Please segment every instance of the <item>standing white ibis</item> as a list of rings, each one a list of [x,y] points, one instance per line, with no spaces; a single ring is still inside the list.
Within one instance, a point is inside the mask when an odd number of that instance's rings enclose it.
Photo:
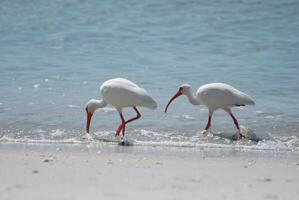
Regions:
[[[211,84],[206,84],[200,87],[196,92],[195,97],[192,93],[190,85],[186,84],[181,85],[178,91],[170,100],[167,105],[165,109],[166,114],[168,107],[174,99],[182,95],[186,95],[188,98],[190,103],[194,105],[204,105],[208,107],[209,111],[209,116],[208,121],[205,128],[202,132],[206,136],[208,130],[211,126],[211,119],[214,111],[218,109],[222,109],[228,113],[232,118],[236,127],[238,130],[236,134],[236,139],[240,139],[242,136],[240,132],[240,128],[238,122],[236,118],[231,111],[231,107],[250,105],[255,105],[254,101],[251,97],[244,93],[227,84],[221,83],[209,83]]]
[[[152,109],[157,108],[157,104],[152,97],[148,94],[146,90],[140,87],[134,83],[128,80],[121,78],[111,79],[106,81],[102,84],[100,88],[100,92],[102,96],[102,100],[97,100],[93,99],[89,100],[86,106],[87,119],[86,126],[86,133],[89,133],[91,119],[95,110],[105,107],[109,104],[114,107],[119,113],[121,120],[121,122],[116,132],[115,136],[120,136],[120,132],[122,132],[122,138],[125,134],[125,130],[126,124],[135,120],[140,119],[141,115],[137,108],[138,107],[146,107]],[[134,109],[137,115],[129,120],[125,120],[125,119],[122,113],[122,109],[126,107],[130,107]]]

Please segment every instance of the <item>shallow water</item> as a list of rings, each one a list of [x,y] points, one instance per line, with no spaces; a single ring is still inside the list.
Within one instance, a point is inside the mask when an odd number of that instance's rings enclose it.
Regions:
[[[233,0],[217,1],[97,1],[90,0],[41,2],[37,1],[12,1],[0,1],[0,94],[0,141],[67,143],[81,143],[85,124],[85,103],[91,98],[99,98],[99,87],[102,82],[112,77],[125,77],[146,88],[159,104],[157,112],[141,108],[142,119],[128,125],[126,135],[138,145],[209,146],[288,150],[299,151],[299,63],[298,59],[299,45],[299,2],[290,0],[276,1],[237,1]],[[232,141],[218,136],[224,133],[234,133],[235,129],[229,116],[220,110],[213,117],[212,131],[215,137],[202,138],[199,133],[207,121],[207,110],[203,107],[194,107],[183,97],[172,104],[167,114],[163,113],[164,106],[182,83],[189,83],[194,91],[201,85],[210,82],[224,82],[230,84],[252,96],[257,105],[233,110],[241,124],[261,138],[258,142],[246,141]],[[96,136],[112,138],[120,120],[117,113],[113,108],[105,108],[95,114],[91,129]],[[129,116],[135,114],[128,109],[124,115]]]

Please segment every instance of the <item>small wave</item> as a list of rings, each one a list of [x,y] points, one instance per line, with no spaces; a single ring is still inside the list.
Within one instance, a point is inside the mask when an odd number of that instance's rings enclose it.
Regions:
[[[58,129],[54,130],[53,129],[50,133],[50,135],[55,137],[56,136],[61,136],[65,135],[65,131]]]
[[[109,107],[106,107],[98,109],[100,112],[110,113],[111,112],[115,112],[116,110],[116,109]]]
[[[69,108],[82,108],[80,106],[76,105],[75,105],[70,104],[66,106]]]
[[[280,117],[284,115],[284,113],[280,112],[266,112],[261,110],[257,110],[256,113],[257,116],[259,116],[267,118],[271,118]]]
[[[299,151],[299,138],[296,136],[273,136],[269,133],[265,134],[257,134],[250,130],[248,130],[243,127],[242,134],[247,134],[247,139],[237,140],[239,141],[232,140],[233,133],[227,133],[223,132],[211,133],[207,136],[203,136],[202,134],[184,133],[180,133],[165,131],[157,131],[141,129],[128,130],[126,137],[135,142],[134,145],[143,146],[159,146],[172,147],[211,148],[226,148],[246,150],[261,150],[284,151]],[[2,135],[0,138],[0,142],[27,143],[76,144],[95,143],[95,144],[102,143],[106,139],[111,140],[115,140],[115,131],[100,131],[93,133],[95,140],[89,141],[84,140],[82,136],[82,131],[78,130],[68,131],[60,129],[46,130],[39,128],[27,134],[23,131],[15,133],[9,131],[1,130]],[[97,138],[101,138],[101,140],[95,139]]]
[[[136,140],[134,141],[136,145],[149,146],[156,146],[175,147],[179,147],[200,148],[227,148],[245,150],[260,150],[281,151],[299,151],[299,146],[298,148],[299,143],[297,137],[296,146],[291,145],[291,146],[280,141],[268,141],[266,140],[255,143],[251,141],[250,142],[238,141],[232,142],[228,142],[228,140],[224,140],[226,141],[221,143],[214,142],[220,139],[218,137],[214,140],[204,142],[184,141],[142,141]]]
[[[178,119],[183,121],[194,120],[194,118],[192,116],[188,115],[182,115],[177,117]]]

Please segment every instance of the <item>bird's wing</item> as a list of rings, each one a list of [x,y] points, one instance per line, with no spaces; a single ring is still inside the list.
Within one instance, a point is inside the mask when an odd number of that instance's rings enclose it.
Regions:
[[[212,84],[207,84],[202,87],[201,86],[197,92],[198,97],[204,104],[209,105],[212,107],[218,108],[225,107],[229,107],[241,105],[254,105],[254,102],[252,98],[246,94],[236,89],[229,85],[221,83],[216,83]]]
[[[142,106],[150,108],[156,108],[157,106],[156,102],[152,99],[145,89],[144,89],[140,87],[134,83],[126,79],[120,78],[116,78],[118,79],[112,79],[105,82],[101,87],[101,91],[102,95],[108,102],[116,107],[140,106]]]

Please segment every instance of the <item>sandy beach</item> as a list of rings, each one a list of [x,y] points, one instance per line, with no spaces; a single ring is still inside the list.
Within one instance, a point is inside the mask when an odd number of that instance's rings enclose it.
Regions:
[[[55,150],[37,150],[24,146],[20,148],[0,148],[0,199],[4,200],[15,199],[112,199],[285,199],[299,199],[299,160],[295,159],[243,156],[220,156],[216,157],[202,156],[165,155],[118,153],[113,152],[91,151],[65,151],[62,147]]]

